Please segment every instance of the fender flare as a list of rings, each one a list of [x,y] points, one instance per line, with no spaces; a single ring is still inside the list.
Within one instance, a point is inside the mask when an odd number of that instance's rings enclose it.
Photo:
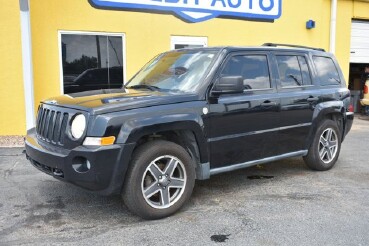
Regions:
[[[312,125],[305,143],[306,149],[309,149],[315,135],[315,133],[321,121],[327,118],[330,118],[335,116],[333,115],[337,115],[343,119],[343,123],[341,135],[342,137],[341,141],[343,141],[344,134],[345,128],[345,110],[344,103],[341,101],[327,101],[329,102],[324,102],[317,104],[314,110],[312,120]]]
[[[129,144],[136,143],[141,138],[147,135],[153,134],[158,132],[169,131],[187,130],[192,131],[194,135],[196,140],[199,152],[200,162],[208,162],[209,157],[208,150],[207,142],[205,136],[204,124],[202,119],[199,115],[191,113],[185,114],[182,114],[175,115],[160,115],[152,117],[146,118],[135,118],[125,122],[122,126],[119,132],[117,139],[117,143],[125,143]]]

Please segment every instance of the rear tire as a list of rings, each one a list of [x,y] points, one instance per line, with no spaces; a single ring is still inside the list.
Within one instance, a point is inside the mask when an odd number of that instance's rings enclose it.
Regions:
[[[312,142],[307,155],[303,158],[305,162],[308,167],[314,170],[321,171],[325,171],[331,169],[335,164],[339,156],[341,145],[341,135],[338,127],[335,121],[329,120],[325,120],[318,128],[316,132],[315,136]]]
[[[178,211],[190,198],[195,182],[195,166],[190,156],[184,148],[174,143],[161,140],[156,140],[142,145],[134,152],[126,178],[122,194],[122,197],[129,210],[145,219],[160,219],[171,215]]]

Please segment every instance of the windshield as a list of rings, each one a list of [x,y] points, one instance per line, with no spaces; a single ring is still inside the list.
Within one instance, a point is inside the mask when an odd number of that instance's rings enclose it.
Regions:
[[[191,50],[184,51],[174,51],[162,54],[156,57],[139,71],[131,80],[127,85],[127,88],[142,89],[176,91],[195,92],[201,84],[201,80],[206,74],[212,62],[216,57],[217,51]]]

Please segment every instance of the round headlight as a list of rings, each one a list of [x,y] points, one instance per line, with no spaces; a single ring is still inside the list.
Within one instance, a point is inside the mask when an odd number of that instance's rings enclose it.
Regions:
[[[71,127],[71,132],[72,136],[76,139],[80,139],[83,135],[84,132],[86,128],[86,119],[84,115],[82,114],[77,114],[79,115],[75,116],[72,122]]]

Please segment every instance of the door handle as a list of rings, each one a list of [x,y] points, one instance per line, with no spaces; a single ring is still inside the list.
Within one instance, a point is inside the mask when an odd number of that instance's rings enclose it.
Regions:
[[[319,100],[319,98],[318,97],[314,97],[310,96],[312,97],[307,98],[307,101],[310,102],[315,102]]]
[[[277,104],[278,103],[274,102],[267,100],[269,101],[266,101],[262,103],[261,104],[262,107],[267,107],[276,106]]]

